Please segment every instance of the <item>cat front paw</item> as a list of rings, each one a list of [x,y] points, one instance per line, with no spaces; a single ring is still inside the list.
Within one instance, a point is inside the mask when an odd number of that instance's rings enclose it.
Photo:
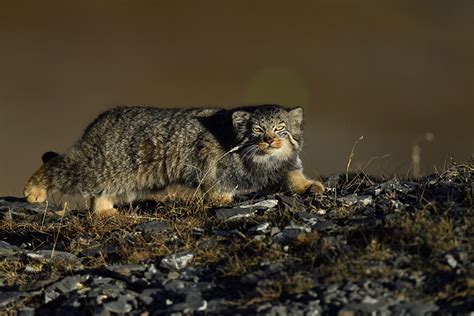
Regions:
[[[233,194],[229,193],[213,192],[208,195],[206,199],[208,205],[213,207],[226,206],[230,205],[234,202]]]
[[[320,194],[324,193],[325,189],[324,185],[321,182],[317,181],[314,180],[307,190],[312,193]]]
[[[46,188],[40,186],[29,184],[28,183],[24,190],[24,195],[28,203],[41,203],[46,201],[47,197],[47,192]]]
[[[325,189],[323,184],[318,181],[306,178],[300,170],[296,170],[288,173],[288,185],[291,191],[295,193],[300,194],[311,192],[319,194],[323,193]]]

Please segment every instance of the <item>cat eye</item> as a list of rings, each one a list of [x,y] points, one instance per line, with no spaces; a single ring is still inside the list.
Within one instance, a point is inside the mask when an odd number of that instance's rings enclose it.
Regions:
[[[285,127],[284,125],[280,125],[276,127],[275,130],[275,131],[280,132],[278,131],[282,131],[286,128]]]
[[[263,129],[259,127],[255,127],[251,130],[253,130],[253,132],[258,133],[263,133]]]

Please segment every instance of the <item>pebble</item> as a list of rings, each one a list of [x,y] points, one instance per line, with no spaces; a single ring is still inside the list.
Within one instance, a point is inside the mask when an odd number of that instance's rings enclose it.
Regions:
[[[171,270],[176,269],[178,270],[182,269],[188,265],[192,260],[194,256],[192,253],[188,252],[183,252],[185,253],[174,254],[170,256],[166,257],[161,260],[160,266]]]
[[[132,306],[125,301],[119,299],[114,301],[108,302],[103,305],[105,309],[111,312],[116,313],[122,314],[131,312],[132,310]]]

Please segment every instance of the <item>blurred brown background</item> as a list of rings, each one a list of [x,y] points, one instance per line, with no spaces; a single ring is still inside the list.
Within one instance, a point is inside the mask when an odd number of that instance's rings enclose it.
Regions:
[[[364,138],[358,145],[351,167],[358,168],[370,161],[366,169],[375,174],[390,173],[406,174],[410,167],[412,145],[428,131],[436,135],[433,142],[422,141],[422,172],[429,173],[451,156],[460,162],[469,159],[474,151],[474,1],[363,1],[339,0],[307,1],[134,1],[130,0],[70,1],[0,1],[0,195],[21,194],[23,184],[40,163],[40,155],[47,150],[64,151],[80,136],[84,128],[99,112],[118,104],[170,106],[228,106],[259,103],[276,103],[304,106],[306,113],[306,132],[304,162],[308,173],[326,175],[344,171],[354,141],[363,134]],[[370,157],[389,156],[377,159]]]

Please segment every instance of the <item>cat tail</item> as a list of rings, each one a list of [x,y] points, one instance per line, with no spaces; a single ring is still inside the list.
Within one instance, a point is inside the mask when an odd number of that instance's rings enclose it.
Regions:
[[[29,203],[39,203],[44,202],[47,198],[47,191],[55,187],[54,170],[57,167],[62,164],[64,160],[64,156],[54,152],[48,151],[42,155],[43,164],[29,179],[26,184],[24,188],[24,195],[26,199]]]

